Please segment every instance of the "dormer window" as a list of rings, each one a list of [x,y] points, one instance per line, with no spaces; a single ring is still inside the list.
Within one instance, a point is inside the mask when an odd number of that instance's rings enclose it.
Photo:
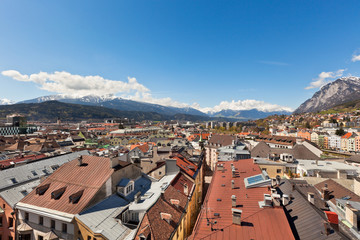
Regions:
[[[121,180],[117,186],[117,191],[118,193],[123,195],[126,196],[132,192],[133,192],[134,188],[134,181],[127,178],[125,178]]]
[[[60,199],[64,192],[65,192],[66,188],[67,187],[63,187],[61,188],[56,190],[51,193],[51,198],[56,200]]]
[[[50,185],[51,184],[46,184],[42,186],[36,188],[36,194],[41,195],[42,195],[46,192]]]

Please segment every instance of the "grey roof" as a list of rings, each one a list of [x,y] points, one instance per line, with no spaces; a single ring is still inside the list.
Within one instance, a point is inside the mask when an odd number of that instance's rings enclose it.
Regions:
[[[10,188],[0,192],[0,197],[8,203],[11,207],[12,208],[14,208],[14,205],[20,201],[29,193],[40,184],[40,179],[38,179],[27,183],[20,185],[16,187]]]
[[[123,210],[129,203],[129,202],[120,197],[116,194],[109,197],[86,211],[75,216],[79,219],[79,220],[92,230],[92,231],[100,233],[108,239],[121,239],[125,237],[130,234],[131,230],[119,222],[116,218]]]
[[[135,180],[134,184],[134,188],[133,192],[126,197],[126,199],[114,194],[109,197],[101,202],[79,214],[75,216],[94,232],[100,233],[108,239],[123,239],[130,236],[128,235],[135,232],[124,225],[116,218],[134,199],[134,197],[137,192],[141,192],[141,196],[144,196],[149,190],[152,185],[151,181],[147,176],[143,176]],[[136,204],[133,205],[146,205],[147,207],[146,211],[152,204],[148,206],[146,204],[147,200],[142,199]],[[160,184],[164,183],[160,181],[154,183],[158,190],[160,191]],[[173,174],[170,178],[171,179],[175,178]],[[155,197],[159,197],[159,195],[153,197],[156,201]]]
[[[58,166],[71,161],[81,155],[89,155],[89,151],[85,150],[81,151],[63,155],[42,160],[19,166],[14,168],[10,168],[5,170],[0,171],[0,191],[9,188],[20,185],[33,180],[38,179],[42,176],[46,176],[54,172]],[[52,165],[54,168],[53,170]]]
[[[319,211],[308,202],[300,192],[296,190],[292,191],[292,185],[289,180],[286,179],[281,181],[279,188],[282,194],[292,195],[292,199],[289,204],[285,206],[286,212],[287,217],[291,228],[293,232],[296,239],[306,240],[307,239],[311,240],[316,239],[342,239],[338,233],[333,231],[330,235],[326,236],[324,225],[325,216],[323,212],[319,210]]]
[[[272,148],[267,144],[264,142],[259,142],[251,151],[251,156],[254,157],[258,157],[265,158],[269,157],[269,154],[274,154],[279,155],[283,153],[285,153],[292,154],[295,159],[305,159],[316,160],[321,159],[309,149],[305,146],[300,144],[295,144],[295,145],[292,149],[290,148]]]

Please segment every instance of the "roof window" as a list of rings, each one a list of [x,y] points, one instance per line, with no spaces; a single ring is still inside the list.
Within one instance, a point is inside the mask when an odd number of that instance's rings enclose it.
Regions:
[[[51,198],[56,200],[60,199],[64,192],[65,192],[66,188],[67,187],[63,187],[61,188],[56,190],[51,193]]]
[[[36,190],[36,194],[41,195],[42,195],[46,192],[50,185],[51,184],[45,184],[45,185],[37,187]]]

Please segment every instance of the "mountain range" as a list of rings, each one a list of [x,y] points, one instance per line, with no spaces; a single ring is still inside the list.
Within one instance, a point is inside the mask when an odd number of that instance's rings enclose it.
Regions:
[[[108,118],[127,118],[134,119],[139,121],[146,120],[160,121],[169,120],[205,121],[213,120],[212,118],[207,116],[192,115],[179,113],[170,116],[154,112],[136,111],[125,111],[99,106],[94,106],[81,104],[65,103],[57,101],[46,101],[39,103],[21,103],[10,105],[4,105],[0,106],[0,119],[4,119],[7,115],[16,113],[26,115],[29,120],[34,121],[54,122],[59,118],[65,121],[79,121],[83,120],[94,121],[102,120]]]
[[[336,80],[325,85],[310,98],[300,105],[294,112],[295,113],[317,112],[329,109],[338,105],[354,101],[360,99],[360,77],[343,77]]]
[[[41,103],[51,101],[56,101],[65,103],[78,104],[92,106],[102,107],[124,111],[148,112],[161,114],[162,115],[173,116],[177,114],[182,114],[185,116],[196,116],[216,118],[227,118],[233,121],[240,121],[264,118],[271,115],[278,114],[289,114],[292,112],[282,111],[272,111],[268,112],[255,109],[245,110],[233,110],[229,109],[216,112],[210,112],[206,113],[190,107],[181,108],[149,103],[130,100],[110,95],[106,96],[95,96],[91,95],[82,97],[72,97],[64,95],[49,95],[19,102],[20,104]],[[7,101],[1,102],[0,100],[0,105],[14,104]]]

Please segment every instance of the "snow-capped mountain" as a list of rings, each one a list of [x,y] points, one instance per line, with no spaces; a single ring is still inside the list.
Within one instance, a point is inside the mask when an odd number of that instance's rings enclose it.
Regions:
[[[10,105],[15,103],[16,102],[6,99],[0,99],[0,105]]]
[[[55,100],[60,102],[78,104],[96,106],[100,106],[119,110],[126,111],[133,111],[154,112],[166,115],[185,114],[198,115],[202,116],[206,116],[206,114],[200,111],[193,108],[188,107],[184,108],[180,108],[142,102],[124,99],[112,95],[102,96],[98,96],[92,95],[81,97],[76,97],[64,95],[51,95],[49,96],[45,96],[33,99],[20,102],[21,103],[38,103]]]
[[[344,103],[360,99],[360,77],[343,77],[325,85],[310,98],[300,105],[293,113],[315,112],[325,110]]]

